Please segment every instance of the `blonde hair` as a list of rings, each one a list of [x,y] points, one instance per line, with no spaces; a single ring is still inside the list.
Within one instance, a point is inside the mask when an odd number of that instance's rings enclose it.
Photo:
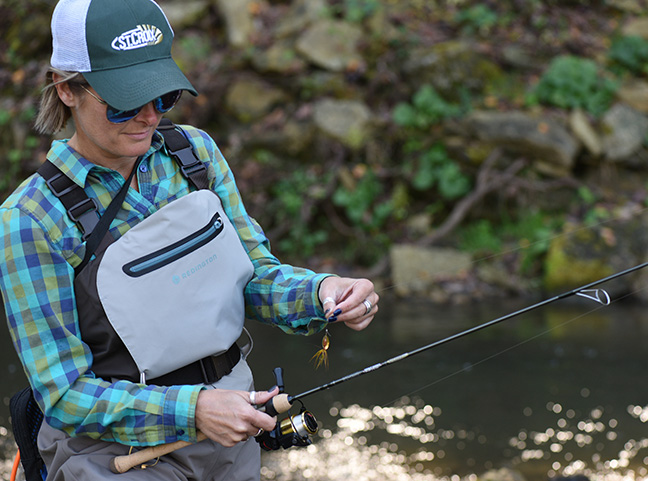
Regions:
[[[70,87],[74,89],[87,82],[81,73],[65,71],[50,67],[46,74],[46,84],[42,91],[39,111],[34,126],[39,133],[46,134],[52,134],[64,129],[71,115],[71,111],[69,107],[62,102],[58,95],[56,85],[70,81]],[[61,78],[54,83],[53,76],[55,73]]]

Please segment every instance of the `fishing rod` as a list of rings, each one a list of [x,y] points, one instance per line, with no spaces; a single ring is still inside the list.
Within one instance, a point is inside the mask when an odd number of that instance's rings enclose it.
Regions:
[[[497,318],[436,341],[408,352],[403,353],[379,363],[367,367],[363,369],[298,394],[293,396],[288,396],[289,402],[293,402],[363,375],[377,370],[452,341],[510,319],[563,299],[573,296],[579,296],[587,298],[604,305],[610,305],[610,297],[605,290],[591,288],[632,273],[648,266],[648,261],[638,265],[616,273],[547,299]]]
[[[274,373],[280,393],[258,409],[272,416],[289,412],[288,417],[277,422],[275,429],[269,432],[262,432],[255,437],[263,449],[268,450],[286,449],[293,446],[306,446],[311,444],[310,436],[318,432],[317,421],[311,412],[306,410],[301,399],[392,364],[494,325],[571,296],[581,296],[605,306],[610,305],[610,297],[604,289],[592,289],[596,286],[632,273],[648,266],[648,261],[563,293],[449,336],[413,350],[409,351],[293,396],[284,393],[283,370],[279,367],[274,369]],[[184,441],[177,442],[147,448],[131,454],[112,458],[109,468],[115,473],[122,473],[153,459],[190,444]],[[300,413],[292,415],[290,411],[295,402],[299,402],[301,406]],[[200,433],[199,440],[205,439],[204,434]]]

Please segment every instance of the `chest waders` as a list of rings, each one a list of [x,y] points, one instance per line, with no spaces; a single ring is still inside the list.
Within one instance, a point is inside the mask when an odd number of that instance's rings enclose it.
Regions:
[[[123,379],[152,385],[211,384],[230,373],[242,356],[236,341],[243,331],[244,313],[243,289],[253,274],[254,269],[233,225],[225,213],[219,197],[208,188],[207,168],[197,157],[191,145],[180,130],[169,121],[163,120],[158,129],[164,138],[167,150],[177,163],[183,175],[196,190],[166,205],[114,240],[108,230],[128,191],[129,178],[99,220],[94,200],[50,162],[45,162],[39,171],[54,194],[59,198],[81,230],[86,244],[85,258],[75,270],[75,291],[81,336],[93,354],[92,372],[108,381]]]

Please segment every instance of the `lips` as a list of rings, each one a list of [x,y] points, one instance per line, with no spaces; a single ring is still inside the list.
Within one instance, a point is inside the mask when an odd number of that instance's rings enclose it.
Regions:
[[[151,136],[152,135],[152,131],[148,130],[147,131],[141,132],[126,133],[125,135],[126,135],[134,140],[145,140]]]

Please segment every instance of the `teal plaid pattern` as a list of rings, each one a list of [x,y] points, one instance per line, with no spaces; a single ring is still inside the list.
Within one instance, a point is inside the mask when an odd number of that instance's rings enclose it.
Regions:
[[[183,440],[196,441],[195,408],[200,386],[151,387],[123,381],[110,383],[96,377],[92,371],[92,355],[80,335],[73,284],[75,267],[83,258],[86,249],[80,231],[40,176],[35,174],[24,181],[0,207],[0,239],[3,244],[0,259],[0,283],[11,337],[39,404],[49,424],[72,435],[79,435],[136,446],[144,446]],[[185,134],[208,169],[211,189],[219,195],[226,214],[234,224],[255,268],[254,277],[245,288],[246,316],[278,327],[287,332],[307,335],[320,331],[326,324],[318,296],[319,283],[328,275],[282,264],[271,254],[269,242],[260,227],[246,212],[230,168],[215,143],[205,132],[183,125]],[[170,202],[189,193],[191,188],[165,150],[161,136],[157,132],[138,169],[139,192],[131,188],[109,231],[116,239],[139,222]],[[116,171],[93,164],[80,156],[63,140],[53,142],[47,157],[98,203],[99,215],[103,213],[125,181]]]

